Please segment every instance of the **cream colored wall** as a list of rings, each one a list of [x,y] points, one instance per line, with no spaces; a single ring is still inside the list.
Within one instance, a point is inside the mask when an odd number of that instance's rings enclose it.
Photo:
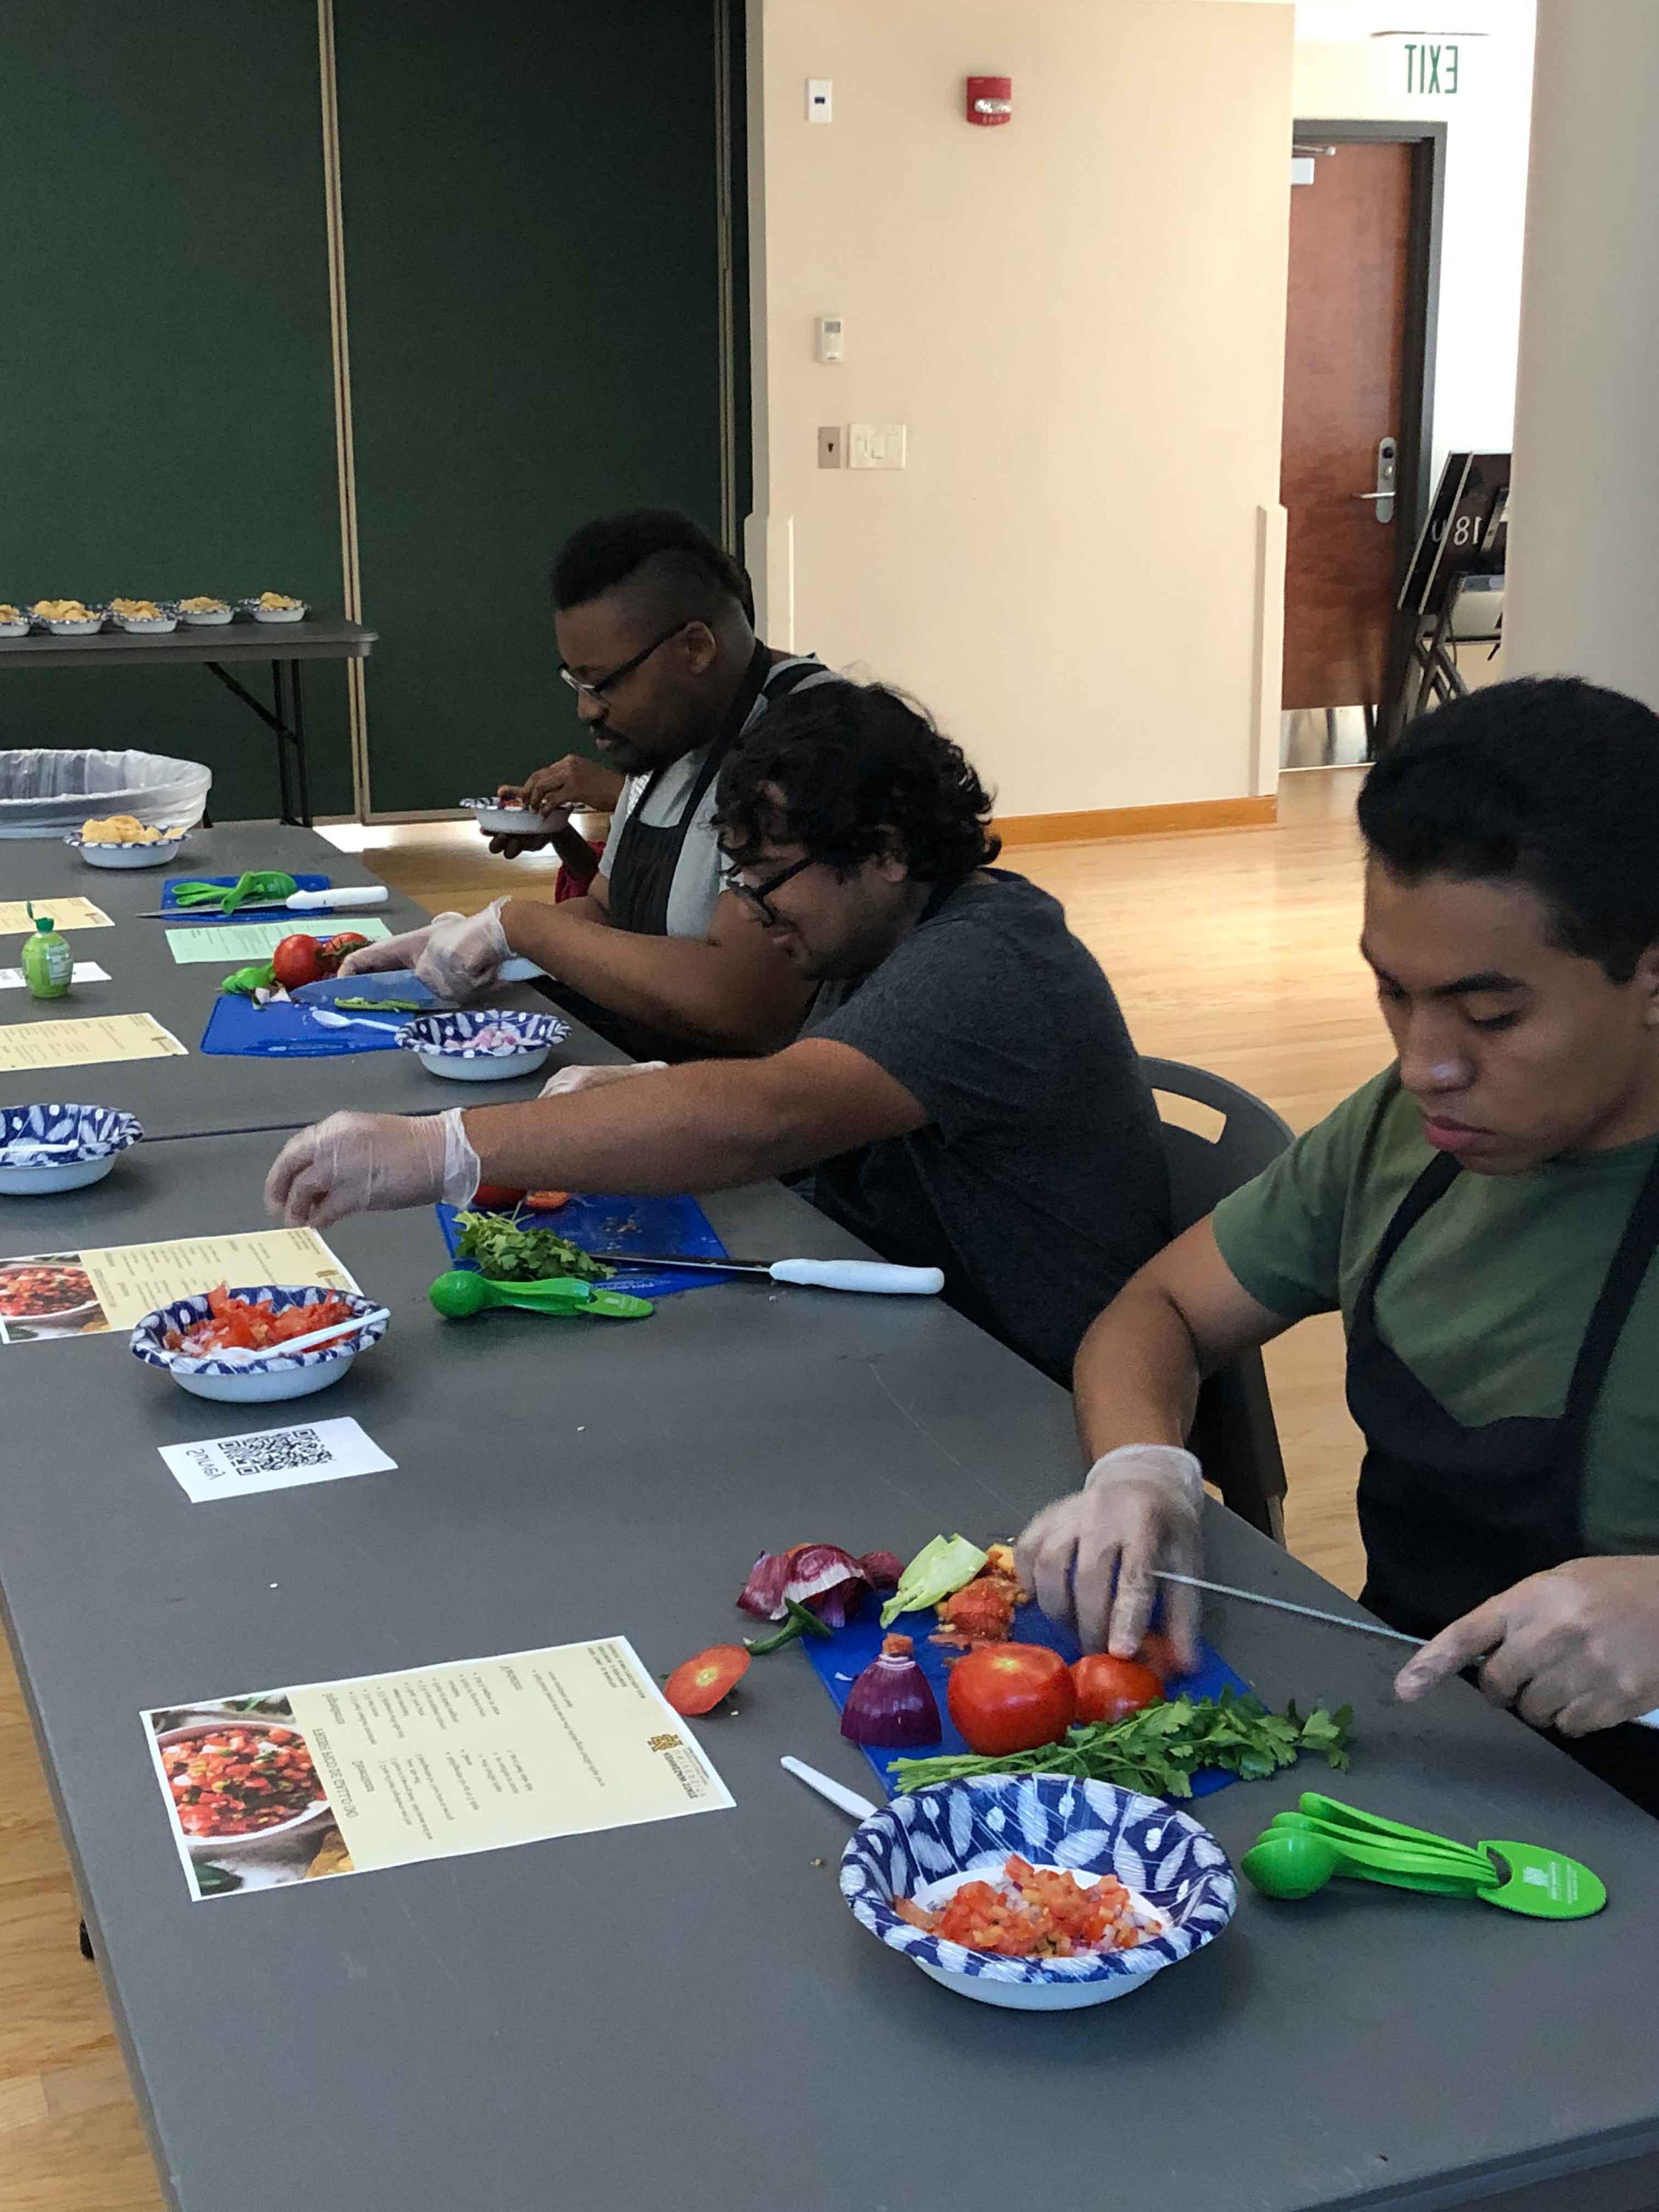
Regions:
[[[905,686],[929,705],[998,788],[1000,812],[1024,814],[1239,797],[1272,773],[1262,732],[1276,721],[1281,566],[1275,567],[1292,66],[1292,9],[1199,0],[750,0],[757,488],[749,546],[773,642],[795,644]],[[817,469],[817,426],[854,421],[908,422],[909,465],[902,474]],[[1010,74],[1017,112],[1006,129],[972,129],[961,113],[968,73]],[[814,360],[814,318],[846,318],[846,363]],[[834,122],[805,123],[807,77],[834,80]]]
[[[1530,113],[1534,15],[1534,0],[1510,0],[1474,8],[1465,0],[1446,19],[1462,24],[1473,19],[1489,27],[1487,35],[1460,42],[1457,94],[1436,97],[1407,93],[1405,57],[1397,41],[1360,37],[1340,43],[1297,42],[1295,51],[1295,114],[1304,119],[1439,119],[1448,124],[1433,436],[1435,472],[1447,450],[1509,451],[1512,441]]]

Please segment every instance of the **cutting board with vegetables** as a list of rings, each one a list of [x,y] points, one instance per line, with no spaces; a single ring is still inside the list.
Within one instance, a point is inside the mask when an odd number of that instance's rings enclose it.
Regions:
[[[278,1000],[259,1008],[247,997],[222,991],[215,1001],[198,1048],[204,1054],[243,1056],[329,1056],[398,1049],[396,1031],[404,1017],[386,1016],[384,1033],[360,1026],[335,1030],[325,1027],[304,1005]]]
[[[943,1729],[939,1743],[913,1753],[865,1747],[865,1754],[889,1796],[895,1793],[892,1763],[902,1757],[966,1754],[969,1748],[951,1720],[946,1699],[951,1664],[963,1656],[960,1645],[944,1646],[930,1640],[941,1624],[932,1608],[900,1614],[891,1624],[891,1632],[911,1637],[915,1657],[933,1691]],[[801,1646],[840,1712],[854,1679],[878,1656],[884,1634],[875,1603],[866,1602],[858,1615],[825,1639],[803,1638]],[[1190,1674],[1171,1679],[1167,1686],[1168,1697],[1218,1698],[1224,1689],[1249,1696],[1251,1686],[1209,1646],[1203,1645],[1199,1669]],[[1033,1603],[1016,1612],[1011,1640],[1054,1650],[1069,1663],[1079,1656],[1079,1644],[1047,1619]],[[1204,1796],[1224,1787],[1237,1778],[1218,1770],[1201,1770],[1192,1777],[1193,1796]]]
[[[525,1212],[523,1224],[550,1230],[585,1251],[668,1253],[723,1259],[729,1255],[696,1200],[688,1195],[644,1197],[580,1194],[553,1212]],[[724,1273],[621,1268],[605,1286],[652,1300],[736,1279]],[[449,1254],[454,1258],[460,1237],[454,1209],[441,1205],[436,1209]]]

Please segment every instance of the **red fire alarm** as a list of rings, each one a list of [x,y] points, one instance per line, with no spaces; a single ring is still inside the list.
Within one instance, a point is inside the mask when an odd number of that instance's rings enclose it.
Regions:
[[[969,76],[966,82],[966,118],[970,124],[988,127],[1007,125],[1012,118],[1012,79],[1005,76]]]

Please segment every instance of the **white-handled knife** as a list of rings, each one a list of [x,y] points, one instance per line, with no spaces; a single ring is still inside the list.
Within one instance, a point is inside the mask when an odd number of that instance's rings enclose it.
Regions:
[[[389,897],[389,888],[383,884],[325,890],[297,891],[283,900],[243,903],[227,915],[217,907],[149,910],[136,918],[159,918],[176,921],[205,921],[222,925],[249,916],[290,911],[303,912],[358,910],[384,904]]]
[[[845,1260],[786,1259],[769,1263],[723,1258],[611,1252],[601,1252],[591,1255],[608,1263],[628,1268],[672,1267],[766,1277],[783,1283],[867,1293],[935,1296],[943,1289],[944,1277],[939,1269],[904,1267],[885,1262]]]

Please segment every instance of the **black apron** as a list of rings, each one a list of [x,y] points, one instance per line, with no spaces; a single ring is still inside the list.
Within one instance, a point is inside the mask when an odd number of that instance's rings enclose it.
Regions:
[[[611,925],[637,933],[665,936],[672,885],[688,833],[714,778],[766,687],[771,664],[769,648],[758,641],[747,670],[678,819],[671,824],[653,827],[643,821],[644,811],[666,769],[656,770],[625,822],[618,839],[609,883]],[[545,995],[635,1060],[678,1060],[707,1056],[707,1049],[681,1036],[612,1012],[568,985],[555,981],[541,985]],[[817,666],[805,661],[772,687],[770,700],[786,696]]]
[[[1348,1408],[1367,1442],[1357,1498],[1369,1573],[1361,1601],[1388,1624],[1425,1638],[1522,1578],[1586,1554],[1579,1501],[1588,1431],[1612,1358],[1659,1242],[1659,1154],[1647,1172],[1593,1311],[1559,1419],[1515,1416],[1471,1427],[1456,1420],[1382,1340],[1375,1324],[1375,1297],[1383,1271],[1407,1235],[1449,1189],[1462,1170],[1451,1155],[1440,1155],[1424,1170],[1390,1222],[1358,1296],[1349,1334],[1346,1384]],[[1630,1724],[1571,1741],[1548,1732],[1554,1742],[1652,1812],[1659,1813],[1659,1735]]]

